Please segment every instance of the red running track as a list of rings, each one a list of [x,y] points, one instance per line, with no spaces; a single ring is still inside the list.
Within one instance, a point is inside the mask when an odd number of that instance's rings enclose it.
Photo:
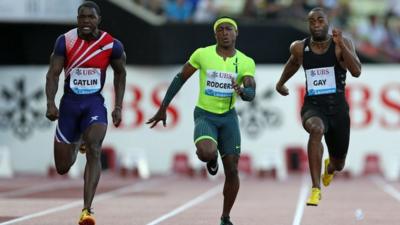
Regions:
[[[379,177],[367,177],[348,179],[335,179],[330,187],[322,189],[322,199],[318,207],[311,207],[305,206],[305,199],[309,190],[309,177],[293,176],[284,181],[276,181],[272,179],[261,179],[253,177],[242,178],[240,191],[231,215],[232,220],[235,225],[369,225],[400,225],[400,182],[388,182]],[[222,209],[222,177],[212,180],[174,176],[160,176],[145,180],[136,180],[106,173],[102,175],[93,206],[98,225],[219,225],[219,219]],[[0,225],[15,224],[34,225],[67,225],[76,224],[82,205],[82,180],[59,178],[33,177],[25,176],[11,179],[0,179]]]

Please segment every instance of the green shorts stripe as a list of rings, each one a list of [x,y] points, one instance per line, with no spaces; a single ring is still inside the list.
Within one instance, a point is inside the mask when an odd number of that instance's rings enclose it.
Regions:
[[[201,136],[197,138],[194,142],[196,144],[198,141],[206,139],[210,139],[216,143],[217,145],[218,143],[213,137],[205,135],[206,136]]]

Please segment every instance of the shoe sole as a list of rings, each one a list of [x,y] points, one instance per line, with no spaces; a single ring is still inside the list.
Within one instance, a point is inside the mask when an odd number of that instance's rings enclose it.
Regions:
[[[318,204],[308,203],[305,204],[308,206],[318,206]]]
[[[217,174],[218,170],[215,171],[217,172],[213,172],[212,170],[212,173],[209,169],[208,172],[208,173],[213,176],[215,176]]]
[[[82,221],[78,223],[80,224],[78,225],[95,225],[96,223],[94,222],[96,221],[91,218],[87,218]]]
[[[215,170],[215,171],[211,169],[212,168],[207,165],[207,167],[206,165],[208,173],[213,176],[217,174],[219,168],[218,163]]]

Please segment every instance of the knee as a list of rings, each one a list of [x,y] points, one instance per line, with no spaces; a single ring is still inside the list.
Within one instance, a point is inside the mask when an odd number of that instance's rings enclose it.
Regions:
[[[88,158],[95,159],[96,159],[100,160],[101,154],[101,145],[97,144],[88,144],[87,147],[88,149],[86,153]]]
[[[313,124],[312,126],[311,124],[310,131],[310,135],[316,137],[322,137],[324,133],[324,127],[322,126]]]
[[[227,179],[234,178],[238,177],[238,168],[235,166],[229,166],[225,168],[225,175]]]
[[[200,160],[204,162],[207,162],[211,160],[215,159],[216,155],[216,151],[211,149],[199,147],[196,152],[197,155]]]

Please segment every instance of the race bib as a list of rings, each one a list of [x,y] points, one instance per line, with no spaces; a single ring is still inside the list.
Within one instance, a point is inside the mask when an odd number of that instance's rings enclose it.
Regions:
[[[73,92],[77,94],[89,94],[94,93],[100,90],[101,88],[101,72],[99,68],[75,68],[70,71],[70,87]]]
[[[207,70],[207,75],[205,89],[205,94],[210,96],[221,97],[230,97],[232,96],[234,91],[232,85],[232,78],[236,79],[237,74],[228,72],[224,72],[212,70]]]
[[[307,91],[309,96],[327,94],[336,93],[336,83],[335,76],[334,67],[322,67],[324,68],[319,68],[309,69],[305,71],[306,75],[307,85]]]

